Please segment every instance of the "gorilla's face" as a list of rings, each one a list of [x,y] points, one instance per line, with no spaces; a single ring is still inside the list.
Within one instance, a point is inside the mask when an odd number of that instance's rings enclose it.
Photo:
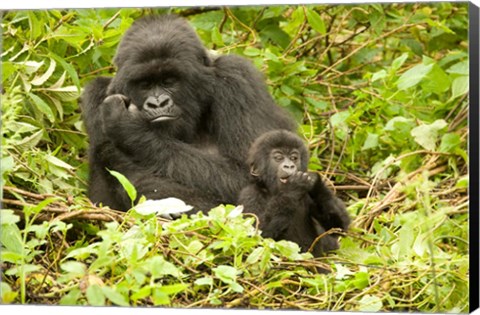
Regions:
[[[137,73],[132,73],[127,82],[125,94],[130,98],[132,104],[129,107],[129,111],[134,112],[138,110],[143,120],[152,124],[172,122],[181,118],[186,114],[196,117],[199,113],[196,112],[201,109],[202,104],[199,104],[195,98],[186,95],[182,95],[182,91],[187,87],[182,88],[181,73],[170,71],[162,71],[162,67],[153,63],[149,64],[155,68],[143,73],[141,68]],[[192,108],[185,108],[188,104]],[[188,113],[184,112],[188,109]]]
[[[158,23],[157,18],[149,18],[141,20],[134,24],[124,37],[118,49],[115,61],[118,67],[118,72],[111,82],[107,94],[124,94],[129,100],[128,109],[136,117],[140,117],[143,122],[165,134],[169,134],[178,138],[191,138],[196,131],[211,103],[213,82],[211,61],[205,49],[191,28],[182,20],[166,16],[163,23]]]
[[[300,171],[306,172],[309,157],[306,148],[299,137],[292,133],[285,130],[275,130],[264,134],[258,138],[253,144],[249,152],[248,162],[251,168],[251,175],[259,182],[264,183],[267,187],[274,188],[278,187],[287,182],[291,176]]]
[[[290,148],[276,148],[271,151],[269,157],[270,158],[268,174],[273,177],[275,177],[278,181],[282,183],[286,183],[289,177],[297,172],[301,170],[301,164],[300,153],[297,148]]]

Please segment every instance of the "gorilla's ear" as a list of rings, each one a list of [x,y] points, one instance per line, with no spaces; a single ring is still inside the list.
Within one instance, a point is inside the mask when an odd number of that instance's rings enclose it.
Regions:
[[[259,177],[260,175],[260,174],[254,165],[251,165],[250,170],[250,174],[255,177]]]

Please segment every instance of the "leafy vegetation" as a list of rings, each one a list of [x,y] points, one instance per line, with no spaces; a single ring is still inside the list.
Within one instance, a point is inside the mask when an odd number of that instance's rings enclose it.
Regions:
[[[468,8],[466,3],[430,3],[426,4],[396,4],[291,6],[175,9],[123,9],[16,11],[5,12],[2,21],[2,157],[1,266],[1,303],[41,303],[45,304],[198,307],[284,308],[335,310],[468,312],[468,158],[466,153],[468,137],[468,55],[467,50]],[[252,216],[242,215],[236,206],[218,206],[207,215],[199,214],[170,221],[132,210],[125,214],[90,204],[85,195],[87,173],[86,150],[88,143],[77,103],[82,86],[95,76],[115,74],[111,61],[121,36],[135,19],[145,14],[172,12],[186,16],[209,48],[223,54],[234,53],[249,57],[265,75],[273,97],[296,117],[312,155],[309,169],[320,172],[346,203],[354,221],[351,230],[343,236],[339,251],[314,260],[309,253],[299,253],[297,244],[262,239]]]

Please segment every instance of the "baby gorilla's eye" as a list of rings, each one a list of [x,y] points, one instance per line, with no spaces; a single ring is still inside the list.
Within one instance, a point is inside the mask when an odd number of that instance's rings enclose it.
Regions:
[[[291,155],[290,157],[291,161],[295,161],[294,162],[298,160],[298,156],[296,155]]]
[[[284,158],[285,157],[281,154],[275,154],[273,157],[276,162],[281,162]]]

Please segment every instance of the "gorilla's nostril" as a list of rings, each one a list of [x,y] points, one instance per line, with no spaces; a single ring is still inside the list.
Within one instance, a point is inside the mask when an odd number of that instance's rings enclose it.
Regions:
[[[168,98],[164,99],[164,100],[160,102],[159,106],[161,107],[165,107],[169,105],[170,105],[171,102],[169,101],[171,101],[170,98]]]

